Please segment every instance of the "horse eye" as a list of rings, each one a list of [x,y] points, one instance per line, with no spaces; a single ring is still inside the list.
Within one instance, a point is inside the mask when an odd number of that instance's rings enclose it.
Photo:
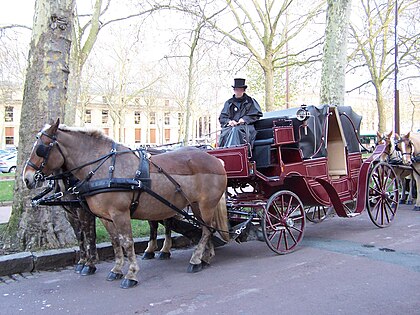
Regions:
[[[40,157],[45,158],[47,156],[48,152],[48,146],[42,144],[38,146],[36,150],[36,155]]]

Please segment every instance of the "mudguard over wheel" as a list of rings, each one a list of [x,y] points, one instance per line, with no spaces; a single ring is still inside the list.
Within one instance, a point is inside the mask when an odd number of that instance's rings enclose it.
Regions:
[[[301,201],[297,195],[290,191],[283,190],[285,191],[279,191],[273,194],[268,201],[264,210],[261,223],[264,239],[270,249],[278,254],[285,254],[294,251],[303,238],[305,225],[305,210]]]
[[[381,162],[375,165],[369,175],[368,181],[367,204],[367,209],[369,216],[374,224],[379,227],[387,227],[393,220],[398,208],[399,201],[398,180],[393,169],[389,164]]]

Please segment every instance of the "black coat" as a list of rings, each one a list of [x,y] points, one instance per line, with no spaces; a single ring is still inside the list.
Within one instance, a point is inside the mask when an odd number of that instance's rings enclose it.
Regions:
[[[222,129],[221,135],[219,141],[219,146],[222,147],[242,144],[247,143],[252,146],[255,139],[256,133],[253,123],[259,119],[263,115],[260,107],[257,101],[246,94],[242,98],[238,99],[234,97],[225,102],[224,107],[219,117],[219,121],[221,125]],[[229,127],[228,124],[230,120],[239,121],[241,117],[245,122],[245,126],[241,125],[234,127]]]
[[[263,115],[260,107],[257,101],[246,94],[242,98],[238,99],[233,97],[225,102],[224,107],[219,117],[219,121],[222,128],[227,126],[228,122],[231,120],[239,121],[242,117],[246,124],[252,124],[259,119]]]

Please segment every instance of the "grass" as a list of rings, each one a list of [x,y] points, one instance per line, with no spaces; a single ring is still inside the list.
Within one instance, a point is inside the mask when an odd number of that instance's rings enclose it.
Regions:
[[[145,221],[135,220],[131,220],[132,229],[134,238],[141,237],[149,236],[149,224]],[[110,240],[107,232],[101,221],[98,218],[96,221],[96,231],[97,243],[105,242],[109,242]],[[159,224],[158,234],[163,234],[164,232],[164,228],[160,225]]]
[[[12,201],[13,199],[14,180],[3,180],[5,181],[0,181],[0,201]]]
[[[4,180],[0,182],[0,202],[7,201],[12,201],[13,199],[14,180]],[[133,233],[133,237],[142,237],[149,236],[149,224],[145,221],[135,220],[131,220],[132,227]],[[108,234],[105,228],[99,219],[97,219],[96,224],[97,243],[106,242],[110,241]],[[158,233],[163,234],[164,232],[163,227],[159,226]],[[10,174],[1,174],[0,172],[0,177],[4,177]]]

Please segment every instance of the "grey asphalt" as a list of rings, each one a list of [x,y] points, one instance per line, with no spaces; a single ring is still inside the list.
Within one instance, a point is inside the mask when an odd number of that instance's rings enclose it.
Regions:
[[[308,223],[303,241],[295,252],[280,256],[270,251],[264,242],[254,241],[241,244],[233,242],[216,249],[216,254],[211,266],[196,274],[185,273],[193,248],[173,250],[172,258],[168,261],[144,261],[138,256],[140,284],[133,289],[125,290],[119,288],[119,282],[108,282],[104,279],[114,264],[109,259],[101,262],[95,275],[85,277],[75,274],[70,266],[58,271],[29,272],[1,278],[0,286],[1,312],[5,314],[221,314],[307,314],[315,315],[336,314],[379,314],[383,315],[404,314],[420,314],[420,212],[411,211],[412,206],[400,206],[393,225],[382,229],[373,226],[366,212],[352,219],[332,217],[319,224]]]
[[[0,224],[8,222],[10,217],[12,208],[11,205],[7,205],[9,206],[0,206]]]

